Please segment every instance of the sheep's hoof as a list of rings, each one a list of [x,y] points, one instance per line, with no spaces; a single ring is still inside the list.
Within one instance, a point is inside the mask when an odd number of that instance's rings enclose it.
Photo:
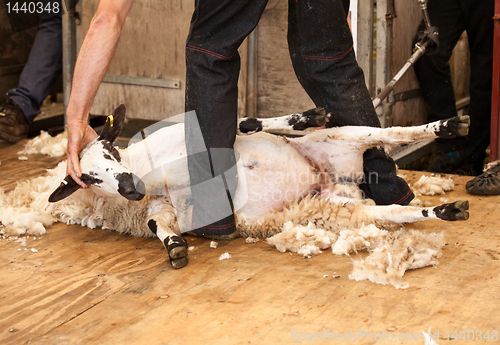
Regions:
[[[185,239],[179,236],[171,236],[173,237],[168,237],[164,239],[164,244],[167,250],[170,259],[179,259],[187,256],[188,254],[187,243]]]
[[[182,246],[178,246],[170,250],[169,251],[168,253],[170,258],[173,259],[178,259],[186,257],[188,254],[188,250],[186,247]]]
[[[467,115],[463,115],[465,116],[459,116],[460,123],[458,125],[458,132],[460,136],[464,136],[468,135],[469,131],[470,123],[470,117]]]
[[[297,130],[304,130],[311,127],[320,127],[326,124],[329,118],[330,114],[327,114],[324,108],[315,108],[307,111],[299,115],[292,115],[288,122],[292,129]]]
[[[170,262],[173,268],[175,269],[179,269],[185,267],[188,263],[188,256],[177,259],[171,259]]]
[[[470,118],[467,114],[462,116],[458,116],[451,118],[447,120],[442,120],[440,123],[439,129],[437,130],[436,135],[441,138],[454,138],[458,136],[466,136],[469,131],[470,122]]]
[[[469,212],[467,211],[469,208],[469,203],[466,199],[466,201],[459,201],[434,207],[434,211],[437,217],[441,219],[449,221],[466,220],[469,218]]]

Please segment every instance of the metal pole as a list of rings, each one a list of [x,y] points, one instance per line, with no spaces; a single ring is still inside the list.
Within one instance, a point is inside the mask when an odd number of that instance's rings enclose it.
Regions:
[[[382,102],[390,93],[394,88],[399,81],[408,70],[425,52],[427,48],[431,41],[426,41],[422,44],[416,43],[415,51],[411,57],[407,61],[404,66],[400,70],[393,78],[388,84],[378,95],[373,101],[374,108],[377,108]]]
[[[395,86],[399,81],[402,77],[415,62],[424,54],[426,50],[434,41],[428,37],[434,34],[434,38],[438,36],[437,29],[430,26],[431,25],[427,9],[427,0],[419,0],[420,6],[424,15],[424,19],[428,35],[426,40],[424,37],[423,42],[418,42],[415,46],[414,52],[403,67],[393,78],[377,96],[373,101],[373,104],[375,108],[379,107],[384,99],[392,92]],[[435,29],[435,32],[430,32],[430,30]],[[494,0],[499,2],[500,0]]]
[[[427,0],[419,0],[420,6],[421,9],[423,13],[424,21],[426,28],[427,29],[428,29],[432,26],[431,23],[429,15],[427,9]]]

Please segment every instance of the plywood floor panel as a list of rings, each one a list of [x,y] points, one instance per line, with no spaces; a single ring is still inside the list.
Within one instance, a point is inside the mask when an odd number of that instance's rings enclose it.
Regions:
[[[180,270],[173,270],[166,260],[166,253],[160,241],[150,238],[136,238],[107,231],[60,224],[48,229],[46,235],[26,238],[26,247],[15,240],[0,239],[0,344],[283,344],[292,344],[307,337],[330,336],[332,332],[357,336],[358,343],[376,343],[376,336],[420,333],[432,327],[433,334],[439,330],[440,344],[446,343],[446,330],[451,337],[454,331],[500,331],[500,287],[500,227],[498,220],[500,197],[480,197],[467,195],[463,185],[471,178],[454,176],[456,190],[443,196],[450,200],[469,199],[471,218],[465,222],[426,221],[413,224],[408,227],[428,232],[445,231],[448,243],[438,266],[407,272],[404,278],[411,286],[404,291],[366,281],[358,282],[347,279],[352,268],[351,257],[336,257],[329,251],[310,259],[304,259],[296,254],[281,253],[262,241],[255,244],[246,244],[243,238],[220,243],[218,249],[210,249],[208,240],[188,237],[189,245],[196,247],[190,253],[190,265]],[[43,158],[20,161],[14,158],[22,145],[8,146],[0,144],[0,187],[6,188],[57,163],[56,159]],[[397,344],[423,344],[422,338],[411,341],[391,342]],[[419,172],[405,172],[413,182],[421,176]],[[219,256],[228,251],[233,259],[220,261]],[[426,198],[438,205],[440,196]],[[372,337],[362,336],[363,332],[371,333]],[[495,343],[482,340],[473,343]]]

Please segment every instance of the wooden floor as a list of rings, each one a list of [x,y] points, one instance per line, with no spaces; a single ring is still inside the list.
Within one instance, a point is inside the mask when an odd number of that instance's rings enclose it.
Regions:
[[[218,249],[210,249],[208,240],[187,237],[189,245],[196,247],[190,252],[190,265],[180,270],[173,270],[166,259],[166,252],[159,240],[129,237],[108,231],[58,224],[39,237],[26,239],[26,245],[5,239],[0,240],[0,344],[148,344],[290,344],[308,340],[324,341],[337,339],[339,343],[374,343],[378,340],[391,340],[395,344],[424,344],[422,338],[411,341],[413,335],[431,329],[438,344],[448,344],[447,337],[455,337],[454,343],[465,343],[462,338],[484,336],[474,344],[498,342],[500,329],[500,197],[476,197],[465,193],[464,185],[470,178],[456,176],[456,190],[445,196],[451,200],[466,199],[470,201],[470,220],[463,222],[430,221],[413,224],[411,228],[429,232],[445,230],[448,243],[438,266],[407,272],[404,278],[411,286],[405,290],[398,290],[393,287],[349,280],[348,275],[352,269],[351,258],[335,256],[329,251],[310,259],[279,252],[262,241],[255,244],[245,244],[244,238],[220,243]],[[41,155],[33,155],[26,161],[18,161],[16,153],[23,147],[22,143],[12,146],[0,141],[0,186],[7,190],[12,189],[16,182],[35,176],[54,166],[57,160]],[[228,251],[233,259],[219,261],[220,255]],[[415,180],[421,173],[408,172],[408,176]],[[438,205],[440,197],[426,197]],[[400,336],[409,341],[397,341]]]

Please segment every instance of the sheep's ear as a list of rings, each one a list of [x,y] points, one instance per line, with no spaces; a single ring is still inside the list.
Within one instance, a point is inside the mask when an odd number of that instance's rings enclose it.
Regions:
[[[51,194],[49,198],[49,202],[56,202],[66,198],[71,195],[76,191],[82,187],[74,181],[70,175],[67,175],[66,177],[59,187]],[[89,185],[94,184],[97,180],[86,174],[82,174],[81,179],[85,184]]]
[[[125,119],[126,108],[124,104],[120,104],[114,111],[112,115],[107,118],[106,122],[99,138],[100,139],[106,140],[112,143],[115,141],[122,129]]]
[[[56,202],[61,200],[71,195],[72,194],[81,187],[74,181],[70,175],[68,175],[57,189],[51,194],[49,198],[49,202]]]

